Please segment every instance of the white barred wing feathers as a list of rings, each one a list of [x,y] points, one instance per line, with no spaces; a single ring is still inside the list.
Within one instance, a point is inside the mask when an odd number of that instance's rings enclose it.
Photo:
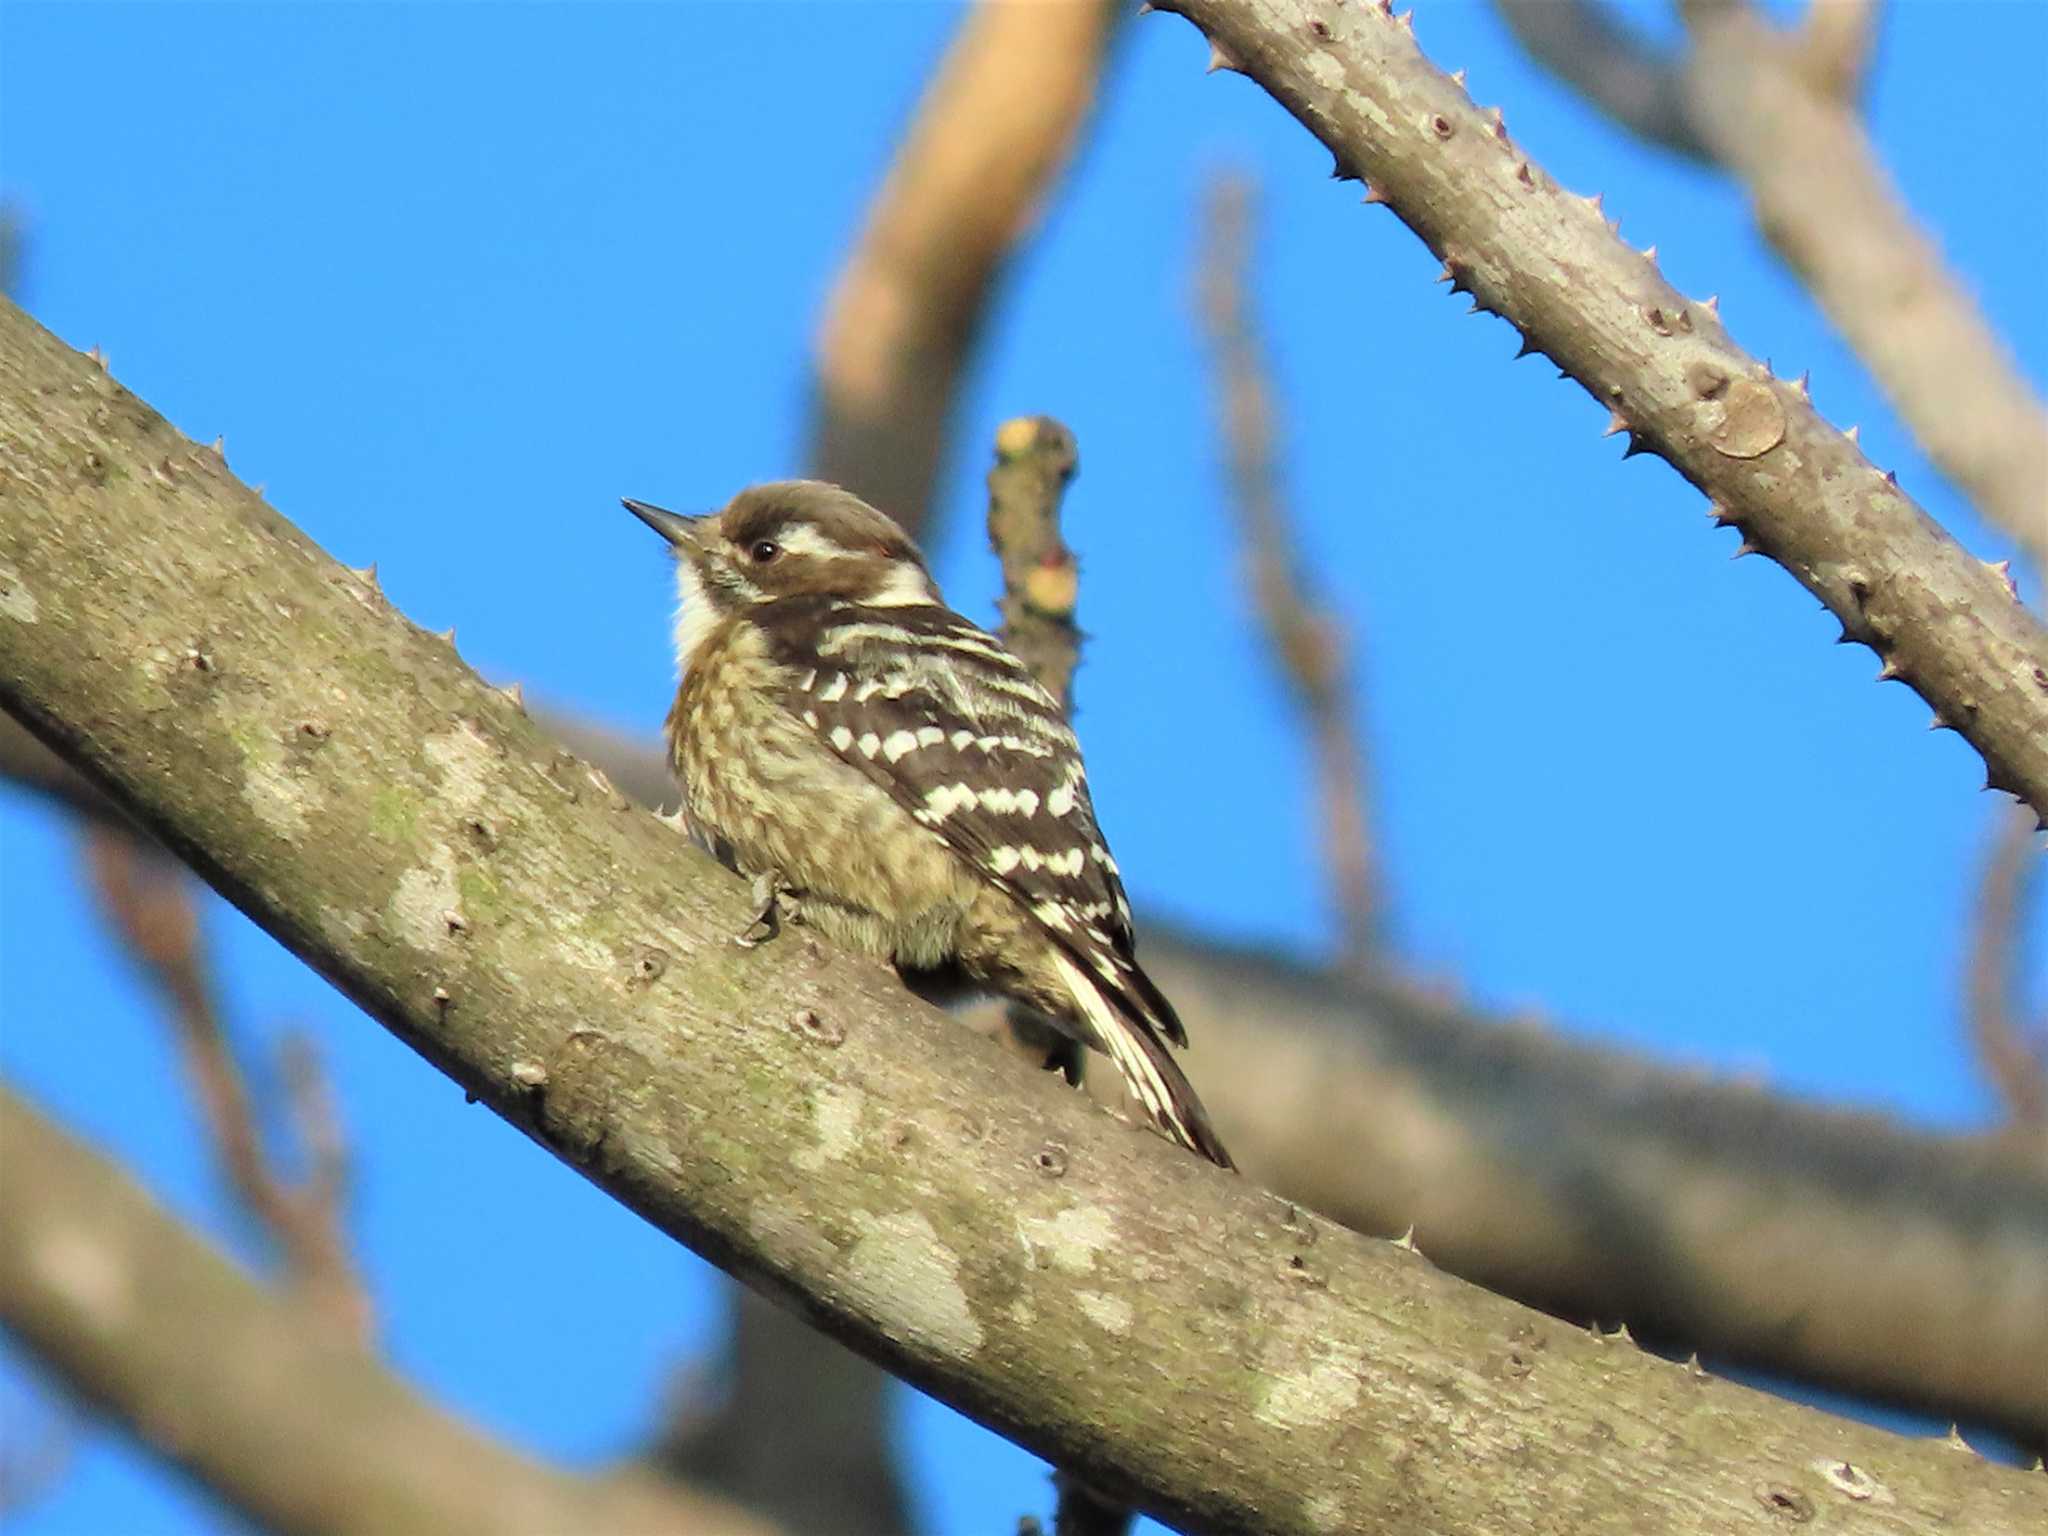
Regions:
[[[869,607],[823,598],[777,604],[766,621],[771,643],[793,674],[794,687],[784,703],[843,759],[859,768],[951,847],[1015,897],[1054,941],[1097,977],[1121,1012],[1181,1045],[1185,1033],[1169,1004],[1135,964],[1131,914],[1116,868],[1097,826],[1078,744],[1055,701],[998,641],[963,617],[936,605]],[[1096,1042],[1115,1056],[1114,1041]]]

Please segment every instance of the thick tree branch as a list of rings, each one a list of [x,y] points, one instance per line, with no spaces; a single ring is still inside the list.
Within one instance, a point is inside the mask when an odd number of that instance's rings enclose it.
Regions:
[[[1009,256],[1033,227],[1094,103],[1112,37],[1126,7],[1117,0],[979,0],[924,96],[827,308],[816,359],[812,470],[817,476],[849,487],[920,534],[925,528],[959,382]]]
[[[128,1176],[0,1085],[0,1323],[114,1420],[253,1519],[287,1536],[553,1536],[566,1532],[629,1532],[641,1536],[768,1536],[773,1528],[723,1504],[645,1476],[581,1476],[551,1470],[432,1406],[370,1354],[344,1340],[303,1300],[265,1287],[155,1204]]]
[[[1104,1489],[1195,1531],[1719,1530],[1760,1502],[1848,1509],[1874,1478],[1888,1529],[2023,1532],[2048,1504],[2029,1475],[1813,1413],[1570,1329],[1444,1276],[1410,1252],[1336,1228],[1102,1115],[906,998],[883,968],[827,953],[802,933],[750,954],[726,942],[746,916],[741,885],[543,736],[518,708],[307,541],[141,403],[9,306],[0,309],[0,700],[260,923],[486,1104],[671,1234],[789,1301],[860,1350]]]
[[[1498,112],[1484,112],[1418,52],[1410,26],[1375,4],[1330,7],[1313,0],[1157,0],[1158,7],[1187,16],[1209,37],[1215,58],[1253,77],[1332,151],[1342,172],[1358,176],[1444,261],[1444,277],[1479,308],[1503,316],[1610,410],[1609,431],[1629,433],[1630,449],[1655,452],[1708,495],[1714,516],[1785,568],[1837,616],[1846,636],[1878,651],[1887,676],[1902,677],[1984,756],[1990,783],[2023,798],[2048,826],[2048,632],[2019,602],[2005,573],[1973,558],[1814,410],[1801,386],[1780,381],[1736,344],[1709,303],[1680,296],[1646,257],[1619,242],[1595,200],[1566,193],[1510,138]]]
[[[1585,1044],[1418,994],[1381,972],[1343,981],[1264,954],[1223,946],[1145,919],[1146,963],[1186,1016],[1196,1045],[1189,1066],[1254,1177],[1285,1196],[1360,1231],[1391,1235],[1415,1225],[1430,1256],[1453,1272],[1571,1319],[1627,1323],[1639,1335],[1948,1418],[1997,1424],[2024,1438],[2048,1435],[2048,1384],[2032,1364],[2048,1355],[2048,1181],[1981,1146],[1909,1132],[1868,1114],[1831,1111]],[[567,716],[548,715],[542,726],[647,804],[671,793],[657,751]],[[52,793],[85,801],[77,775],[0,714],[0,750]],[[769,1341],[783,1313],[759,1310],[740,1348],[784,1360]]]

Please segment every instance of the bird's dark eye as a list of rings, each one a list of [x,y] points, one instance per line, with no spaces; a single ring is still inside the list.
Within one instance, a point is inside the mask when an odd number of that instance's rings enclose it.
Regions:
[[[759,539],[751,545],[748,552],[751,559],[755,564],[766,564],[777,558],[781,552],[781,546],[773,540]]]

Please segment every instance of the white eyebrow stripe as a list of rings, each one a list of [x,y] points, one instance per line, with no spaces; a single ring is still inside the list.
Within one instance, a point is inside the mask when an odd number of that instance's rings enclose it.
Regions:
[[[788,523],[773,536],[773,541],[779,544],[785,552],[822,558],[843,558],[852,552],[830,540],[814,527],[805,523]]]

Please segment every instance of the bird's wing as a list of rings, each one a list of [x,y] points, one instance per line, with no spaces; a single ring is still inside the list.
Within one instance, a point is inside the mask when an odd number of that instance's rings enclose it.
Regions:
[[[1058,704],[1000,642],[958,614],[937,605],[881,608],[838,604],[809,617],[800,641],[792,634],[783,655],[795,681],[783,703],[828,745],[1014,898],[1064,951],[1097,979],[1120,1011],[1179,1045],[1186,1035],[1173,1009],[1135,962],[1132,916],[1117,870],[1096,821],[1080,750]]]

